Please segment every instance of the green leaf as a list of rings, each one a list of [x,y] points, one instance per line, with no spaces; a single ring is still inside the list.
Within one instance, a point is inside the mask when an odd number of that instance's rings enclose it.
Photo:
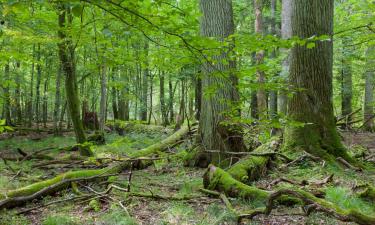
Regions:
[[[72,11],[73,15],[77,17],[80,17],[83,11],[83,9],[82,5],[78,4],[77,4],[73,6]]]
[[[316,46],[314,42],[311,42],[309,43],[305,46],[309,49],[311,49],[315,47]]]

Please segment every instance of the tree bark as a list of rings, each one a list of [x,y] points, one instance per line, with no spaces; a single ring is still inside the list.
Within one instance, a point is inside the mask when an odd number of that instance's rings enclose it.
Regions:
[[[41,60],[41,48],[40,44],[38,44],[37,57],[37,72],[36,87],[36,91],[35,110],[35,117],[36,121],[37,129],[39,129],[40,117],[40,86],[42,73]]]
[[[341,83],[341,93],[342,101],[341,108],[342,114],[343,116],[348,115],[352,112],[352,98],[353,94],[352,89],[352,71],[350,59],[350,51],[346,46],[350,44],[350,39],[349,41],[347,37],[344,37],[342,41],[342,54]]]
[[[265,80],[265,74],[263,70],[257,69],[257,81],[259,85],[257,93],[257,101],[258,115],[264,118],[266,117],[267,109],[267,97],[266,92],[264,88]],[[255,22],[255,33],[261,35],[263,35],[263,17],[262,13],[263,9],[263,0],[254,0]],[[264,59],[264,50],[261,50],[256,53],[255,59],[256,57],[256,63],[257,65],[261,65],[263,63]]]
[[[148,57],[149,45],[147,41],[146,42],[144,46],[145,62],[145,67],[143,71],[142,82],[142,89],[141,87],[142,93],[141,106],[140,115],[140,119],[143,121],[147,121],[147,111],[148,91],[148,82],[149,74],[148,61]]]
[[[162,124],[163,126],[167,126],[169,124],[167,112],[167,108],[165,102],[165,87],[164,89],[165,81],[165,75],[163,71],[159,72],[159,80],[160,98],[160,104],[161,110]]]
[[[341,157],[348,161],[353,162],[352,158],[348,155],[340,140],[336,127],[333,111],[332,96],[332,73],[333,51],[333,44],[332,39],[327,41],[316,41],[314,48],[310,49],[305,46],[294,46],[291,52],[290,72],[289,81],[293,88],[300,90],[292,98],[289,103],[289,115],[292,120],[304,123],[304,126],[287,126],[285,134],[285,150],[302,149],[312,154],[331,160],[335,157]],[[292,7],[292,35],[304,39],[314,36],[328,35],[332,38],[333,30],[333,24],[334,0],[307,0],[305,1],[294,1]]]
[[[275,90],[270,90],[269,97],[269,109],[270,117],[271,119],[275,119],[277,116],[277,91]],[[271,35],[272,35],[276,36],[276,7],[277,1],[275,0],[271,0]],[[276,58],[276,49],[273,49],[270,56],[272,59]],[[274,74],[274,76],[277,76],[277,74]]]
[[[119,119],[119,115],[117,96],[117,89],[113,86],[111,91],[112,99],[112,107],[113,115],[115,120],[118,119]],[[112,82],[114,83],[116,82],[115,75],[116,69],[113,69],[112,74]]]
[[[56,90],[55,95],[54,110],[53,114],[54,128],[54,133],[55,135],[59,135],[60,134],[60,130],[58,124],[60,111],[61,103],[61,95],[60,91],[61,83],[62,71],[61,64],[60,66],[57,73],[56,80]]]
[[[21,65],[19,61],[16,62],[15,79],[16,84],[15,95],[15,102],[16,106],[15,111],[16,111],[17,123],[20,124],[23,122],[22,112],[21,101],[21,76],[20,65]]]
[[[244,146],[241,132],[225,122],[230,122],[230,119],[237,110],[234,107],[239,99],[239,95],[236,86],[238,81],[234,73],[236,66],[235,62],[229,56],[232,51],[234,43],[233,40],[229,40],[229,44],[222,48],[221,52],[211,56],[215,63],[213,66],[212,62],[207,62],[203,65],[202,90],[203,89],[199,131],[201,142],[203,149],[214,150],[219,150],[220,153],[207,154],[208,161],[216,164],[227,163],[228,156],[224,153],[227,151],[242,151]],[[219,42],[224,42],[226,38],[234,33],[234,28],[232,2],[225,0],[200,0],[200,8],[203,14],[201,20],[201,35],[207,37],[215,37]],[[215,87],[214,93],[210,93],[209,87],[212,89],[213,84]]]
[[[5,63],[4,74],[4,80],[8,82],[4,86],[3,84],[4,99],[5,97],[4,104],[4,109],[5,125],[10,126],[12,126],[13,125],[11,116],[10,103],[11,102],[10,97],[9,87],[10,77],[10,67],[8,62],[6,65]]]
[[[375,47],[371,46],[367,49],[366,53],[366,57],[367,61],[366,65],[365,82],[365,87],[364,108],[364,130],[373,132],[374,130],[375,132],[374,115],[375,117],[374,110],[374,106],[375,104],[374,97],[375,78],[374,80],[375,73],[374,70],[375,66],[374,53]]]
[[[29,114],[25,116],[28,118],[28,127],[30,127],[32,126],[33,116],[33,94],[34,88],[33,86],[34,82],[34,78],[35,66],[34,62],[35,54],[35,44],[33,44],[32,53],[33,51],[32,56],[33,60],[31,66],[31,71],[30,88],[30,94],[28,99],[27,108],[27,112]]]
[[[169,122],[172,123],[174,122],[174,106],[173,108],[174,95],[173,90],[172,77],[170,73],[169,75],[168,87],[169,97],[168,105],[169,111]]]
[[[288,39],[292,37],[291,17],[292,9],[292,0],[282,0],[281,25],[281,33],[282,39]],[[290,50],[286,49],[281,49],[282,54],[286,55],[282,63],[281,79],[286,85],[284,86],[288,87],[288,82],[287,82],[289,74],[290,52]],[[278,108],[280,113],[284,115],[288,114],[287,113],[287,110],[288,100],[286,87],[280,91],[280,92],[278,96]]]
[[[72,16],[70,10],[65,8],[62,4],[58,6],[60,11],[58,18],[59,29],[58,34],[60,41],[58,44],[59,51],[59,55],[62,67],[66,77],[65,82],[67,105],[73,125],[77,143],[85,143],[86,139],[80,115],[80,106],[77,88],[75,65],[74,49],[71,38],[66,34],[66,26],[67,28],[66,19],[66,15],[68,19],[68,26],[70,26],[72,21]]]
[[[99,124],[99,130],[103,132],[105,123],[107,98],[107,78],[106,80],[107,72],[107,68],[105,62],[104,62],[100,69],[101,79],[101,92],[100,105]]]

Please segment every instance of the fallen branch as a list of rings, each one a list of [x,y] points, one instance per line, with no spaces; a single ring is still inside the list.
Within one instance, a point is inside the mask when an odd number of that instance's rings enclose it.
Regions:
[[[92,180],[100,177],[101,176],[112,176],[119,173],[125,169],[129,168],[132,163],[128,160],[125,161],[117,162],[103,169],[87,170],[72,171],[61,174],[53,178],[39,182],[17,189],[9,191],[5,193],[0,193],[0,209],[13,207],[21,205],[28,201],[47,195],[54,193],[69,186],[70,183],[82,180]],[[170,136],[160,142],[138,151],[131,154],[129,156],[131,160],[137,160],[141,166],[149,165],[148,160],[143,160],[139,158],[150,156],[166,150],[182,139],[189,132],[188,128],[185,126]]]

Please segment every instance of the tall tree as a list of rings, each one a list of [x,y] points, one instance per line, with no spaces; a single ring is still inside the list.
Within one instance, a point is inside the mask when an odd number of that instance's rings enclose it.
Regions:
[[[148,54],[149,50],[149,44],[147,40],[144,45],[144,61],[145,63],[143,71],[142,82],[142,86],[141,90],[142,90],[141,94],[142,98],[141,99],[141,103],[140,118],[142,121],[146,121],[147,120],[148,98],[148,80],[150,75],[149,72]]]
[[[375,64],[375,47],[371,46],[367,49],[366,54],[366,58],[367,62],[366,64],[365,83],[365,87],[364,108],[364,130],[369,131],[375,131],[375,123],[374,125],[375,117],[374,111],[375,101],[374,97],[375,77],[375,70],[374,72]]]
[[[265,73],[261,69],[257,69],[257,81],[259,85],[257,93],[257,106],[259,115],[265,115],[265,114],[267,110],[267,96],[265,88],[264,90],[265,77]],[[263,34],[263,0],[254,0],[255,22],[255,33],[261,35]],[[264,59],[264,54],[265,54],[264,50],[260,50],[255,54],[256,64],[258,65],[262,64]]]
[[[2,85],[4,94],[4,99],[5,97],[4,104],[4,113],[5,121],[7,126],[12,126],[11,111],[11,103],[9,87],[10,85],[10,68],[9,63],[6,63],[4,69],[4,80],[9,82]]]
[[[229,41],[219,52],[211,57],[216,63],[206,62],[203,66],[202,88],[203,93],[200,118],[199,123],[200,126],[199,131],[201,141],[204,149],[215,150],[219,150],[221,153],[216,153],[208,154],[206,160],[215,164],[224,163],[222,160],[229,157],[224,152],[231,151],[240,151],[244,149],[242,135],[235,129],[231,129],[231,126],[224,122],[230,122],[231,113],[236,110],[232,108],[239,99],[238,91],[236,87],[237,83],[237,78],[234,72],[236,66],[235,62],[230,56],[234,45],[233,41],[227,38],[234,33],[234,29],[232,1],[224,0],[200,0],[200,8],[203,14],[201,20],[201,35],[205,37],[213,37],[222,42]],[[214,93],[210,93],[211,88],[215,86]]]
[[[341,90],[342,104],[341,111],[342,115],[349,115],[352,111],[352,99],[353,95],[352,86],[352,73],[351,62],[350,51],[347,46],[352,42],[347,38],[349,37],[344,37],[342,41],[342,57],[341,64],[342,62],[341,69]]]
[[[59,135],[60,131],[58,124],[60,111],[61,105],[61,94],[60,90],[62,73],[61,65],[60,64],[56,77],[56,86],[54,107],[53,115],[54,127],[54,133],[55,135]]]
[[[80,104],[78,94],[76,77],[75,58],[75,50],[71,38],[67,33],[68,31],[67,27],[71,26],[73,18],[69,8],[62,4],[60,4],[59,7],[58,23],[59,27],[58,36],[60,40],[58,44],[59,54],[61,65],[65,75],[65,90],[67,102],[67,107],[69,111],[70,117],[72,121],[76,137],[76,141],[79,143],[84,143],[86,139],[80,115]],[[90,155],[89,151],[80,151],[81,155]]]
[[[336,129],[335,121],[333,112],[332,95],[333,39],[326,41],[315,41],[315,48],[308,48],[306,45],[293,47],[291,53],[290,72],[289,81],[293,88],[299,90],[291,99],[289,103],[289,114],[290,118],[296,121],[304,123],[304,126],[287,126],[285,134],[285,145],[286,149],[301,149],[327,159],[335,159],[331,156],[338,157],[342,157],[348,161],[352,161],[342,144]],[[304,1],[293,1],[291,18],[292,20],[292,35],[304,39],[314,36],[328,35],[332,38],[333,30],[333,22],[334,0],[308,0]]]
[[[291,17],[292,11],[292,0],[282,0],[281,24],[281,37],[284,39],[288,39],[292,37]],[[281,50],[285,55],[285,57],[282,63],[282,70],[280,75],[282,79],[282,83],[283,82],[287,83],[287,81],[289,74],[290,52],[291,51],[287,49],[283,49]],[[288,100],[287,96],[287,92],[284,88],[284,90],[281,90],[278,96],[278,108],[279,112],[285,115],[287,114],[287,100]]]

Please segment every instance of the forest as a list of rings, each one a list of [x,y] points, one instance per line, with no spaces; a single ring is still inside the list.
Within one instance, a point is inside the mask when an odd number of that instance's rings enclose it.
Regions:
[[[0,0],[0,225],[40,224],[44,225],[191,224],[207,225],[256,224],[346,224],[375,225],[375,1],[369,0],[85,0]]]

